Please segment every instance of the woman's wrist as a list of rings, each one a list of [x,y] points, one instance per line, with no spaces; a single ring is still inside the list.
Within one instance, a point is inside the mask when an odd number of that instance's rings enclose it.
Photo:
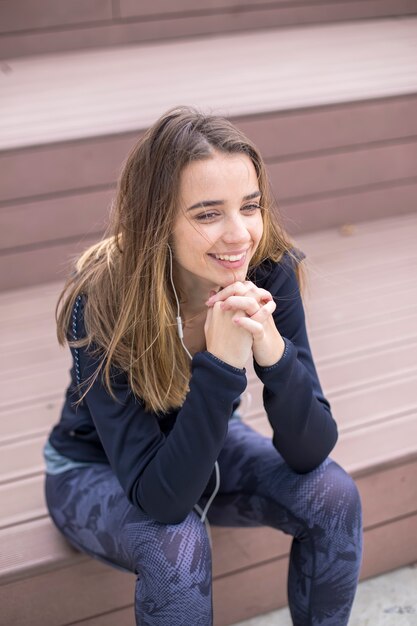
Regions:
[[[258,340],[254,340],[253,347],[253,355],[256,362],[260,367],[270,367],[276,364],[283,356],[285,348],[285,343],[282,337],[276,328],[271,317],[271,322],[270,331],[265,333],[262,339]]]

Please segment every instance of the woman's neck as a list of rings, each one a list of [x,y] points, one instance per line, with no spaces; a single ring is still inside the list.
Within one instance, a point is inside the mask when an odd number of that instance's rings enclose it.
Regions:
[[[207,311],[207,307],[205,302],[209,297],[207,293],[204,300],[202,299],[183,300],[180,302],[181,314],[182,319],[185,326],[190,327],[198,323],[203,319],[205,320],[206,315]]]
[[[180,280],[178,276],[174,278],[176,286],[180,289],[180,299],[181,315],[184,322],[191,321],[191,319],[198,318],[204,314],[204,320],[207,310],[206,301],[208,300],[211,291],[217,290],[216,286],[208,283],[196,280],[191,276],[186,276],[182,275]]]

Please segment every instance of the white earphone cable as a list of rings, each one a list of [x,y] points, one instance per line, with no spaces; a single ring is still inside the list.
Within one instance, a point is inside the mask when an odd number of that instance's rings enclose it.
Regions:
[[[198,504],[194,504],[194,508],[200,516],[201,522],[205,523],[208,534],[210,545],[212,548],[212,542],[209,522],[207,518],[207,514],[212,502],[217,494],[220,487],[220,470],[217,460],[214,466],[215,469],[216,483],[214,490],[203,510]],[[172,251],[170,245],[168,244],[169,255],[170,259],[170,280],[174,294],[177,306],[177,314],[176,318],[178,335],[185,351],[192,361],[192,356],[191,354],[185,345],[183,339],[183,329],[180,309],[180,305],[173,278],[173,266]]]

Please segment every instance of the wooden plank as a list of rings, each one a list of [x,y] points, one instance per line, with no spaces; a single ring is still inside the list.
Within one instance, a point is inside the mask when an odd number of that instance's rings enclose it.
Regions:
[[[370,267],[374,268],[388,266],[404,258],[415,259],[416,252],[409,249],[403,255],[403,243],[407,248],[417,227],[417,220],[416,211],[408,215],[400,216],[391,216],[382,220],[368,220],[360,224],[352,224],[350,229],[339,229],[329,228],[302,236],[297,239],[308,257],[314,257],[315,268],[320,266],[319,275],[343,274],[349,274],[367,261],[366,268]],[[384,248],[389,242],[396,246],[396,258],[391,259],[384,255]],[[378,263],[375,262],[374,254],[366,255],[369,251],[378,254]],[[380,228],[377,224],[383,224],[385,228]],[[361,253],[359,259],[357,253]]]
[[[140,18],[127,18],[121,21],[115,18],[112,23],[91,25],[85,24],[68,28],[52,28],[42,32],[42,37],[36,29],[21,33],[4,34],[0,39],[0,56],[7,59],[24,56],[107,46],[114,46],[169,39],[262,29],[274,27],[284,27],[315,23],[329,23],[341,20],[352,20],[410,15],[415,14],[415,0],[350,0],[346,2],[325,2],[315,5],[307,5],[301,2],[294,5],[275,6],[271,3],[265,4],[257,9],[208,12],[203,15],[195,12],[188,14],[180,14],[151,17],[144,20]]]
[[[108,217],[114,193],[114,188],[61,197],[54,197],[38,201],[9,205],[0,209],[0,250],[11,250],[16,247],[33,245],[70,237],[81,237],[85,235],[104,232],[108,222]]]
[[[337,362],[318,367],[320,380],[326,392],[333,395],[347,390],[351,391],[356,388],[380,381],[388,380],[392,375],[387,369],[387,362],[389,363],[393,373],[409,371],[415,366],[415,354],[417,350],[417,337],[414,340],[399,346],[395,346],[374,352],[369,352],[358,357]]]
[[[17,319],[14,324],[6,323],[7,329],[2,329],[0,339],[1,345],[7,350],[8,348],[20,351],[26,340],[32,338],[37,337],[38,348],[42,348],[42,338],[46,335],[56,343],[54,336],[55,332],[55,323],[52,309],[45,315],[37,315],[32,319]]]
[[[31,439],[17,442],[2,446],[2,452],[0,462],[0,484],[32,476],[43,473],[45,468],[42,451],[46,438],[43,436],[36,436]]]
[[[382,381],[377,380],[373,384],[369,383],[363,388],[331,395],[330,400],[334,412],[342,429],[346,428],[350,429],[359,425],[368,424],[390,418],[394,415],[414,411],[417,407],[417,400],[415,392],[415,388],[417,381],[417,368],[416,367],[397,379],[389,379]]]
[[[390,290],[400,290],[407,286],[412,288],[412,275],[417,258],[417,254],[415,258],[411,257],[398,259],[396,263],[384,265],[381,258],[381,265],[372,265],[364,268],[361,276],[359,267],[352,268],[352,272],[327,273],[327,269],[323,268],[317,271],[318,267],[313,259],[311,267],[308,260],[303,268],[306,272],[306,284],[303,291],[303,300],[308,322],[316,316],[324,316],[335,306],[339,306],[345,301],[374,294],[377,298],[382,290],[386,290],[388,302]],[[385,287],[384,278],[385,274],[387,278]]]
[[[51,341],[51,345],[47,344],[43,345],[41,351],[38,344],[32,348],[22,345],[22,351],[16,352],[9,355],[8,364],[8,369],[5,376],[11,378],[20,375],[26,376],[33,372],[33,367],[36,366],[44,370],[46,366],[50,370],[61,369],[59,370],[69,369],[70,365],[70,357],[68,347],[63,348],[59,346],[57,341]]]
[[[118,610],[112,611],[109,613],[99,615],[90,619],[84,619],[80,622],[72,622],[72,626],[113,626],[117,623],[117,626],[135,626],[136,624],[133,604],[125,608]]]
[[[72,622],[71,626],[113,626],[117,623],[117,626],[136,626],[135,615],[135,610],[133,604],[125,608],[107,613],[105,615],[102,613],[90,619],[84,619],[79,622]]]
[[[374,326],[369,322],[364,322],[364,325],[357,324],[354,329],[337,330],[329,332],[326,336],[311,337],[311,343],[314,354],[326,355],[320,357],[320,363],[327,363],[338,354],[342,354],[352,356],[356,354],[361,354],[370,349],[376,349],[380,346],[386,345],[388,347],[392,345],[396,342],[400,342],[408,339],[414,339],[417,335],[417,329],[415,323],[415,316],[404,314],[396,318],[397,325],[392,324],[392,320],[376,322]]]
[[[273,182],[272,186],[276,196],[283,202],[289,199],[301,198],[318,193],[325,193],[357,188],[364,186],[398,181],[417,176],[417,142],[410,142],[402,144],[364,148],[358,149],[350,153],[341,153],[301,159],[288,162],[270,163],[269,170],[272,181],[280,181],[279,185]],[[372,161],[372,169],[368,166]]]
[[[356,483],[360,493],[362,503],[364,528],[368,529],[385,523],[389,520],[405,517],[416,513],[417,509],[417,459],[412,462],[403,464],[357,478]]]
[[[194,0],[177,0],[174,8],[170,0],[155,0],[152,4],[144,3],[137,4],[134,0],[120,0],[120,13],[123,18],[132,17],[139,17],[160,15],[161,17],[165,14],[174,14],[199,11],[203,13],[208,11],[223,10],[228,10],[241,11],[248,8],[262,10],[262,7],[257,7],[253,0],[202,0],[196,7]],[[272,4],[279,5],[284,0],[276,0]],[[308,4],[308,0],[304,0],[302,4]]]
[[[326,333],[327,328],[335,330],[340,327],[346,328],[347,324],[365,323],[370,319],[384,321],[388,316],[395,320],[397,315],[401,315],[405,312],[413,312],[417,314],[417,290],[413,284],[408,283],[405,287],[396,285],[392,287],[390,291],[386,290],[370,294],[368,298],[364,293],[360,296],[352,295],[346,303],[340,299],[332,304],[331,310],[327,307],[313,308],[309,311],[309,332],[316,337]],[[327,316],[323,315],[327,310]]]
[[[417,97],[411,94],[405,97],[385,98],[371,101],[353,102],[324,107],[278,112],[272,111],[268,113],[247,117],[238,117],[233,120],[246,135],[254,141],[266,161],[274,160],[291,156],[337,149],[358,146],[369,143],[405,139],[417,134],[417,117],[414,110],[417,105]]]
[[[0,292],[0,306],[2,311],[4,306],[8,307],[17,305],[18,308],[29,303],[33,305],[34,300],[50,299],[52,303],[63,285],[63,281],[57,281],[34,286],[28,286],[24,288],[16,288],[6,291]]]
[[[35,3],[25,0],[14,0],[14,3],[0,2],[0,33],[23,31],[47,28],[58,26],[63,27],[71,25],[87,24],[112,18],[112,0],[73,0],[69,3],[61,0],[39,0]]]
[[[63,394],[70,381],[68,370],[63,368],[56,371],[47,369],[35,372],[23,378],[13,378],[3,385],[8,388],[6,388],[0,401],[0,410],[6,410],[10,407],[17,406],[24,404],[27,410],[30,410],[30,403],[36,401],[41,398],[48,398],[55,395],[58,391]],[[24,390],[24,396],[19,398],[18,392]]]
[[[218,626],[225,626],[264,613],[270,612],[287,604],[287,583],[288,557],[237,572],[232,575],[213,580],[214,623]]]
[[[14,406],[0,413],[0,444],[2,445],[30,438],[44,436],[46,442],[47,434],[52,427],[54,423],[58,421],[60,412],[63,402],[63,390],[60,390],[44,399],[33,402],[29,405],[24,402],[18,406]]]
[[[378,526],[369,530],[364,536],[364,555],[361,573],[361,579],[363,579],[396,569],[405,565],[415,563],[417,556],[417,543],[415,540],[415,535],[417,520],[417,514],[399,519],[391,523]]]
[[[387,218],[395,214],[398,216],[414,212],[417,189],[416,183],[396,183],[389,185],[383,184],[371,189],[356,188],[329,194],[320,194],[316,197],[299,200],[288,199],[280,203],[282,217],[286,228],[293,236],[303,233],[316,231],[333,227],[339,227],[346,224],[350,225],[367,220],[377,220]],[[277,185],[279,192],[279,183]]]
[[[303,5],[306,10],[310,7],[315,8],[316,0],[303,0],[299,2],[284,0],[276,0],[272,2],[266,8],[262,3],[251,0],[204,0],[196,6],[194,0],[177,0],[174,11],[170,0],[155,0],[152,4],[142,3],[138,4],[135,0],[120,0],[120,13],[123,18],[136,17],[160,16],[169,15],[173,17],[181,13],[194,13],[199,10],[202,13],[213,12],[217,10],[242,13],[246,10],[259,12],[273,6],[278,8],[282,5],[285,8],[292,5],[299,4]],[[329,10],[333,2],[325,2],[322,4],[327,4]],[[358,17],[362,17],[359,13]]]
[[[3,202],[20,198],[32,198],[38,196],[53,195],[70,190],[92,192],[101,187],[108,186],[115,183],[121,166],[133,145],[140,136],[138,132],[116,136],[106,135],[102,137],[67,143],[62,143],[34,148],[28,148],[23,151],[14,151],[0,152],[0,170],[1,174],[0,199]],[[22,168],[26,172],[24,190],[19,182],[19,173]],[[48,170],[49,185],[40,174]]]
[[[82,238],[67,242],[62,241],[39,249],[28,250],[23,253],[16,252],[0,257],[0,291],[35,284],[41,282],[64,280],[68,274],[72,259],[77,258],[81,252],[100,238],[100,233]]]
[[[377,424],[371,424],[360,429],[344,433],[340,438],[331,456],[351,474],[357,478],[376,471],[382,468],[384,469],[399,463],[404,463],[416,458],[415,442],[417,438],[417,425],[416,412],[402,417],[398,417],[395,421],[395,425],[388,421]],[[404,428],[404,433],[400,430]]]
[[[82,555],[67,542],[53,525],[51,519],[45,518],[31,521],[26,524],[22,524],[1,530],[0,575],[1,584],[0,593],[4,592],[10,582],[28,577],[55,569],[83,563],[91,560],[89,557]]]
[[[0,587],[0,601],[2,605],[2,619],[9,625],[26,624],[48,626],[62,626],[131,604],[134,597],[135,576],[122,572],[89,558],[81,562],[81,557],[75,565],[40,575]],[[53,590],[53,601],[45,601],[45,590]],[[24,595],[25,602],[20,601]]]
[[[42,330],[36,338],[32,335],[27,336],[26,340],[17,341],[15,344],[7,340],[7,337],[2,340],[2,348],[4,352],[4,356],[11,357],[15,356],[18,360],[20,355],[22,355],[22,351],[27,350],[28,354],[34,350],[39,350],[39,345],[41,345],[49,350],[56,350],[57,345],[57,341],[55,333],[55,322],[51,322],[50,324],[45,323]]]
[[[0,520],[0,529],[2,529],[43,517],[47,516],[47,512],[44,500],[44,476],[37,476],[19,480],[11,486],[7,484],[0,485],[0,499],[2,503],[2,512]]]

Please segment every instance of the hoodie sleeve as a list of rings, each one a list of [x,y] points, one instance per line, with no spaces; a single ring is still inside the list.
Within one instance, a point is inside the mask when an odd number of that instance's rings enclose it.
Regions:
[[[283,355],[275,365],[268,367],[261,367],[255,362],[255,372],[264,385],[263,394],[264,407],[273,430],[273,444],[291,468],[300,473],[305,473],[311,471],[323,462],[333,448],[337,440],[337,427],[331,413],[330,405],[323,394],[314,363],[307,335],[304,311],[294,266],[295,260],[286,255],[279,264],[270,264],[257,283],[272,294],[277,305],[274,314],[275,325],[286,343]]]
[[[129,500],[154,519],[162,523],[179,523],[188,515],[206,487],[227,434],[228,422],[235,403],[246,387],[246,371],[235,368],[219,360],[208,352],[199,352],[192,359],[192,372],[189,392],[170,433],[166,437],[161,431],[157,416],[153,413],[145,410],[141,401],[134,397],[128,384],[126,374],[120,373],[114,377],[112,387],[116,399],[112,398],[105,388],[99,375],[84,399],[92,418],[109,462]],[[81,381],[86,381],[96,370],[98,362],[87,348],[78,348],[74,359],[78,364]],[[81,306],[78,321],[80,330],[79,337],[85,333]]]

